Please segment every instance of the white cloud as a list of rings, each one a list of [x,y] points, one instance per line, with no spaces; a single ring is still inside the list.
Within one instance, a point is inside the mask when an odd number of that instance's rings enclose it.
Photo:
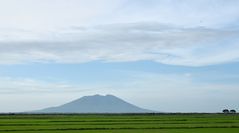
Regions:
[[[121,0],[49,0],[20,0],[22,1],[14,0],[0,0],[0,17],[1,19],[0,24],[0,28],[20,29],[40,31],[53,30],[51,29],[62,28],[67,27],[73,25],[86,25],[94,23],[97,18],[97,20],[106,15],[109,11],[113,10],[119,6]]]
[[[190,27],[202,26],[209,27],[223,27],[226,25],[233,23],[237,23],[239,17],[238,13],[239,9],[238,10],[239,1],[235,0],[198,0],[194,1],[190,0],[144,0],[128,0],[124,7],[120,8],[120,10],[115,11],[112,15],[111,21],[116,22],[130,22],[147,21],[151,21],[163,23],[169,23],[174,25]]]
[[[22,0],[0,0],[0,64],[11,64],[31,62],[79,63],[97,60],[108,61],[127,61],[150,60],[166,64],[193,66],[201,66],[236,61],[238,60],[238,39],[239,33],[238,29],[239,7],[238,9],[239,2],[236,0],[202,0],[198,1],[184,0],[181,1],[173,0],[94,0]]]
[[[18,33],[20,37],[11,36],[11,33],[1,33],[10,35],[6,38],[2,35],[0,43],[0,64],[10,64],[32,62],[45,62],[68,63],[79,63],[97,60],[109,62],[134,61],[145,60],[150,60],[166,64],[192,66],[201,66],[221,63],[237,61],[239,57],[238,50],[239,46],[237,43],[239,35],[239,31],[235,30],[216,29],[212,29],[200,27],[190,28],[185,28],[169,25],[164,25],[157,23],[148,23],[130,23],[118,24],[104,25],[92,27],[73,27],[66,30],[50,32],[48,34],[40,35],[38,33],[30,32],[24,32]]]
[[[85,87],[82,86],[80,87],[77,85],[73,85],[68,83],[56,82],[48,82],[39,80],[35,80],[27,78],[16,78],[4,77],[0,77],[0,85],[1,83],[0,89],[0,93],[3,94],[22,94],[35,93],[33,94],[46,93],[50,94],[53,93],[69,93],[80,92],[89,91],[93,89],[95,88]]]
[[[174,25],[181,25],[191,27],[199,26],[214,27],[221,27],[239,20],[238,9],[239,2],[236,0],[199,0],[195,1],[187,0],[137,0],[49,0],[0,0],[0,28],[27,29],[41,31],[58,28],[63,28],[76,25],[79,26],[86,25],[105,24],[119,22],[127,23],[131,22],[150,21],[154,21],[162,23],[170,23]]]

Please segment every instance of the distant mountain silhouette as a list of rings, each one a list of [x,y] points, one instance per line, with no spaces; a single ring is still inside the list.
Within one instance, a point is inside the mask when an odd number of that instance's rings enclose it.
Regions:
[[[47,108],[42,110],[36,111],[34,112],[41,113],[147,113],[154,112],[152,111],[138,107],[127,102],[119,98],[112,95],[100,96],[102,95],[95,95],[93,96],[85,96],[81,98],[65,104],[60,106],[56,107]]]

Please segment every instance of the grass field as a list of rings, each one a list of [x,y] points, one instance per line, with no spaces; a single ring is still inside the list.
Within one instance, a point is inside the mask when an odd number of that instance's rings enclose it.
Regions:
[[[123,114],[119,115],[107,114],[96,115],[92,114],[68,115],[61,115],[0,115],[0,133],[6,132],[9,133],[239,133],[239,115],[235,114],[146,114],[142,115],[138,114]]]

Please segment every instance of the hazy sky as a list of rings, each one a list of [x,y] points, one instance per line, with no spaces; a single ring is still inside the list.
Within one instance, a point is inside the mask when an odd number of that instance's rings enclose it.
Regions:
[[[141,107],[153,110],[176,112],[220,112],[223,108],[239,109],[239,11],[239,0],[234,0],[0,0],[0,112],[8,112],[32,110],[59,105],[85,95],[104,94],[112,94]]]

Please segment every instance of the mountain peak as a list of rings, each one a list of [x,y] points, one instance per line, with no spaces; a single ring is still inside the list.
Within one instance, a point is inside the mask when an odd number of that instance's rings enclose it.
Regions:
[[[87,97],[116,97],[116,96],[109,94],[104,95],[96,94],[95,95],[89,96]]]
[[[89,96],[85,96],[76,100],[70,102],[57,107],[52,107],[37,111],[35,112],[46,113],[148,113],[153,111],[143,109],[127,102],[113,95],[108,94],[106,95],[101,95],[97,94],[95,95]]]

